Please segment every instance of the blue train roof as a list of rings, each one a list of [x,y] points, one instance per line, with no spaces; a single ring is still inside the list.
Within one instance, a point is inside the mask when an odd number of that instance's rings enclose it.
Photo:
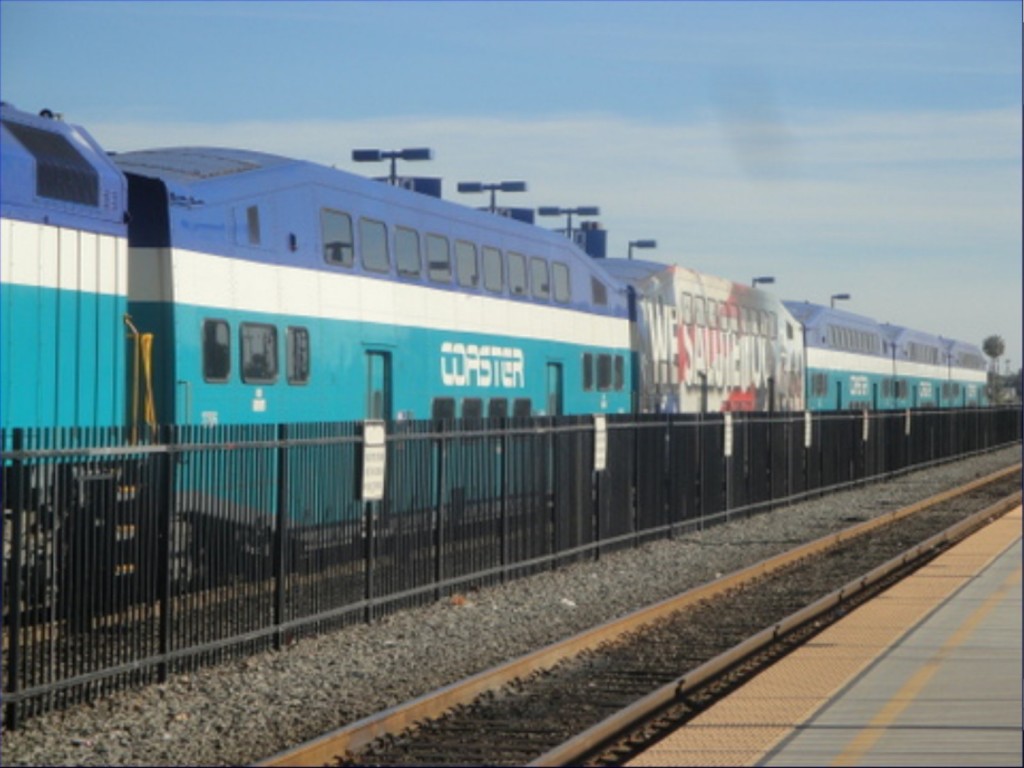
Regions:
[[[827,325],[876,332],[881,332],[881,325],[875,320],[865,316],[812,303],[786,300],[783,304],[797,320],[809,329],[817,329]]]
[[[805,329],[805,339],[808,347],[817,347],[829,349],[841,349],[869,355],[882,355],[885,337],[883,327],[876,321],[868,317],[846,311],[807,302],[783,301],[784,306]]]
[[[4,103],[0,108],[2,135],[0,142],[0,211],[6,217],[120,235],[126,235],[127,186],[124,177],[93,138],[81,127],[67,123],[47,111],[36,116]]]
[[[962,341],[950,340],[948,343],[948,350],[952,357],[952,363],[958,367],[979,370],[987,370],[987,365],[984,352],[979,346]]]
[[[161,178],[166,181],[181,186],[200,185],[206,180],[233,177],[261,170],[299,165],[299,161],[276,155],[252,151],[222,148],[187,147],[134,151],[114,155],[114,160],[122,170],[140,175]]]
[[[916,343],[931,345],[945,350],[950,341],[934,334],[902,326],[886,323],[881,325],[887,339],[898,344]]]
[[[166,188],[166,196],[149,197],[147,205],[166,205],[167,214],[164,233],[149,231],[131,235],[133,244],[178,247],[254,261],[329,270],[322,255],[320,210],[325,209],[352,212],[396,226],[412,227],[422,232],[442,234],[454,240],[461,237],[485,245],[562,260],[573,265],[573,296],[590,296],[592,277],[610,287],[608,312],[625,314],[627,300],[616,292],[616,281],[569,239],[556,232],[315,163],[260,152],[212,147],[183,147],[127,152],[112,157],[134,186],[144,186],[135,179],[156,180]],[[254,246],[246,228],[248,214],[257,207],[262,240]],[[367,277],[390,279],[385,275],[369,272]],[[354,270],[362,271],[357,259]]]

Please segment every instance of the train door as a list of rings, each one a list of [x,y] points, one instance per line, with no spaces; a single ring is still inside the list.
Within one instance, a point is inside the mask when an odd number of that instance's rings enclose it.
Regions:
[[[872,409],[877,411],[879,407],[879,387],[878,382],[872,382]]]
[[[563,411],[563,373],[561,363],[547,363],[547,415],[552,416],[562,415]]]
[[[366,419],[392,420],[391,370],[391,357],[390,353],[379,351],[367,351],[366,355],[367,369],[367,382]]]
[[[837,380],[836,385],[836,410],[840,410],[843,408],[842,395],[842,382]]]

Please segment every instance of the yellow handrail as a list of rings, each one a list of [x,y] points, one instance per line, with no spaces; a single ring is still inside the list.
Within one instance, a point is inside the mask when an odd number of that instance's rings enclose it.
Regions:
[[[131,426],[131,441],[134,445],[138,440],[139,406],[140,388],[144,387],[142,408],[143,412],[142,417],[154,432],[156,425],[155,399],[152,382],[152,357],[153,333],[140,333],[127,312],[124,316],[124,323],[129,328],[133,341],[133,366],[131,383],[132,397],[130,418]]]

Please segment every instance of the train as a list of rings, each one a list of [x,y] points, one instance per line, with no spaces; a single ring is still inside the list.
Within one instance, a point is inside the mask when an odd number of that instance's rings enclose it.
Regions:
[[[438,184],[411,189],[301,160],[253,151],[218,147],[179,147],[117,153],[105,149],[85,129],[47,110],[34,115],[4,103],[0,108],[0,434],[4,455],[4,541],[23,541],[17,556],[27,603],[87,619],[149,595],[160,560],[149,555],[160,540],[175,589],[197,590],[263,574],[275,539],[293,564],[327,561],[362,543],[365,481],[354,452],[359,433],[448,429],[449,423],[531,426],[530,419],[566,416],[818,411],[972,407],[986,405],[984,357],[977,347],[814,305],[784,301],[770,292],[673,264],[607,257],[600,227],[584,226],[572,236],[442,199]],[[500,438],[489,451],[442,449],[427,441],[404,445],[401,460],[425,480],[404,484],[387,499],[396,517],[453,505],[468,526],[502,488],[505,514],[522,515],[550,489],[544,476],[506,478]],[[352,471],[316,472],[316,483],[279,483],[289,464],[272,450],[224,450],[212,464],[172,452],[171,443],[211,447],[251,438],[265,444],[322,433],[348,440],[332,460]]]
[[[36,116],[4,103],[2,155],[2,421],[1,428],[298,423],[324,421],[489,418],[597,414],[969,407],[986,405],[984,354],[975,346],[807,303],[780,300],[769,292],[670,264],[607,258],[558,232],[314,163],[253,151],[202,146],[109,153],[84,129],[45,110]]]

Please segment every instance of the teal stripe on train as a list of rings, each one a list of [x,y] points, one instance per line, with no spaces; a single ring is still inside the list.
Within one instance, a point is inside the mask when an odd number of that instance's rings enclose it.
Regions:
[[[490,399],[506,398],[510,416],[515,399],[529,398],[534,416],[552,412],[551,391],[559,387],[562,413],[629,413],[631,362],[628,346],[587,346],[502,335],[408,327],[290,315],[186,306],[137,302],[130,309],[141,331],[155,333],[154,355],[157,414],[161,423],[200,424],[284,423],[357,420],[375,416],[412,419],[430,418],[435,397],[453,398],[460,416],[465,399],[481,399],[485,416]],[[271,375],[246,380],[243,340],[255,326],[260,335],[270,326],[277,336],[271,356],[277,358]],[[210,381],[208,353],[204,353],[204,323],[226,323],[229,357],[226,381]],[[289,329],[304,329],[309,337],[308,381],[289,383]],[[586,390],[582,365],[586,353],[593,362],[608,354],[610,372],[593,371],[591,388]],[[373,388],[387,388],[385,413],[374,413]]]
[[[0,424],[4,429],[17,427],[118,426],[126,422],[127,346],[126,330],[123,319],[127,304],[124,296],[3,283],[0,287],[0,354],[3,360],[2,403],[0,407]]]

